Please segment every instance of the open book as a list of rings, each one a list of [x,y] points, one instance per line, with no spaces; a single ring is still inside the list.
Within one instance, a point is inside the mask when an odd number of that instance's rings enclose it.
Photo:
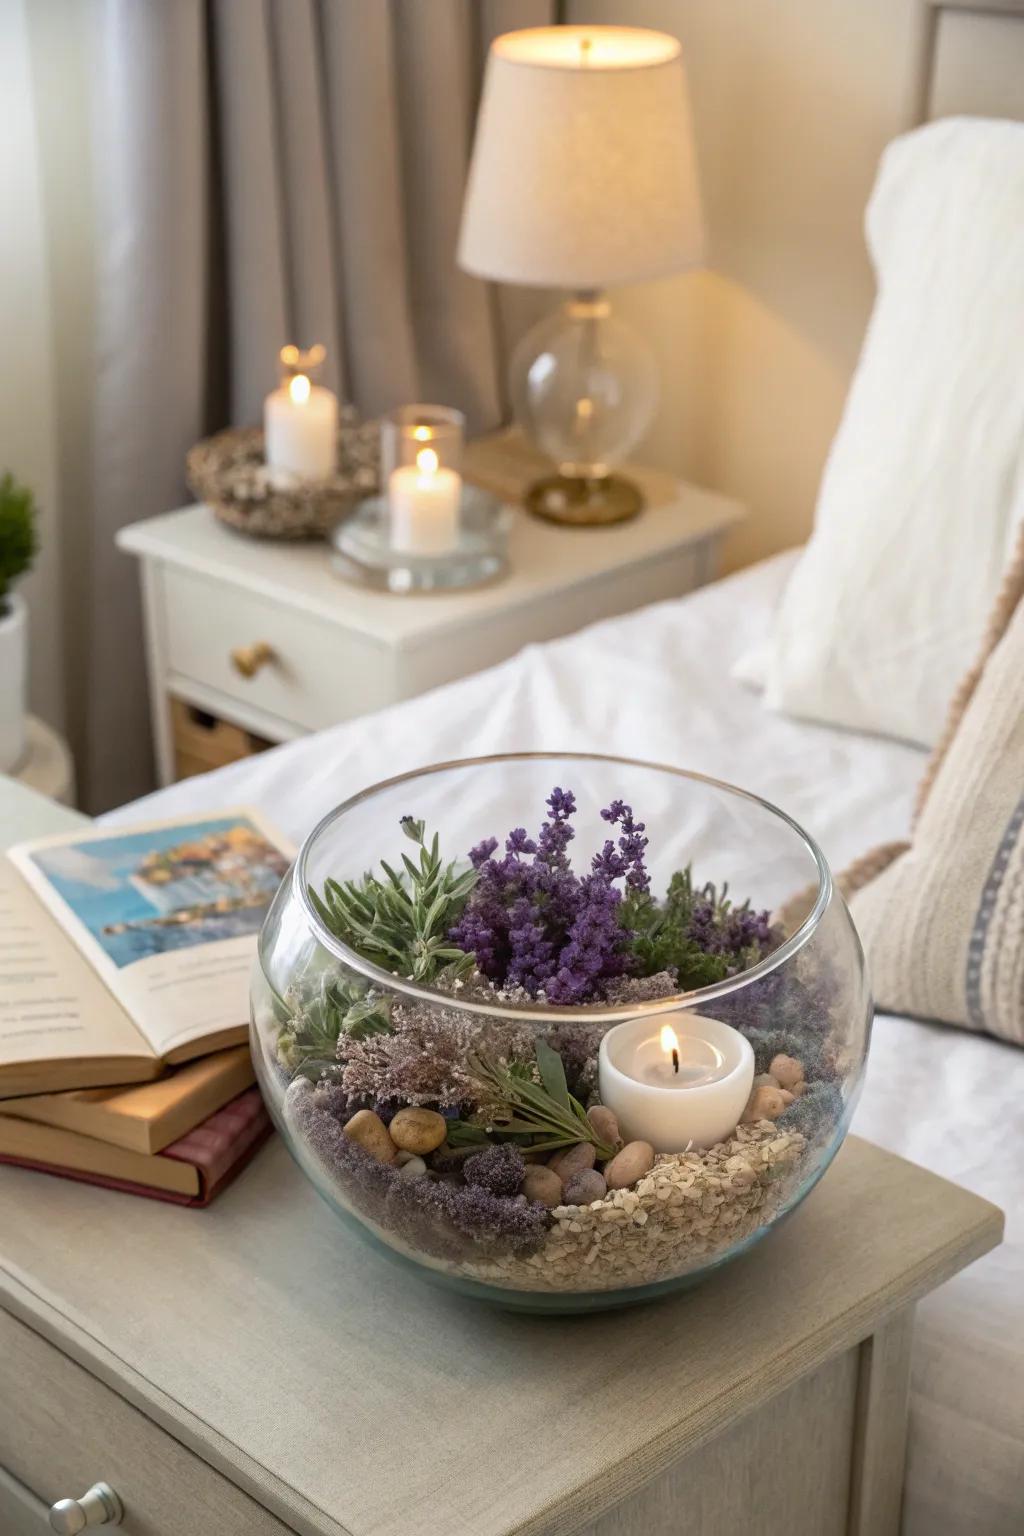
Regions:
[[[0,1098],[148,1080],[170,1065],[245,1041],[249,974],[263,917],[292,856],[287,844],[249,809],[122,829],[89,829],[14,847],[0,863]]]

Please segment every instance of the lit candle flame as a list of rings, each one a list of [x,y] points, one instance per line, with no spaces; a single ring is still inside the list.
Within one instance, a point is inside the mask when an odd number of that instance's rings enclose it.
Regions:
[[[306,404],[310,396],[311,386],[309,377],[301,373],[295,375],[290,379],[288,388],[291,400],[298,405]]]
[[[416,465],[419,472],[426,475],[433,475],[438,471],[439,461],[436,451],[428,448],[419,451],[416,456]]]
[[[679,1070],[679,1041],[674,1029],[666,1023],[660,1030],[660,1042],[662,1049],[671,1059],[674,1072],[678,1074]]]

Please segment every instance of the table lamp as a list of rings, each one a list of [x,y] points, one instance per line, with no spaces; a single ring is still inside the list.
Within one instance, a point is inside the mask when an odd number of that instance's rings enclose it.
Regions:
[[[655,359],[641,338],[611,315],[605,288],[661,276],[701,264],[703,229],[685,74],[678,40],[662,33],[630,27],[551,26],[498,36],[490,48],[462,217],[458,260],[463,269],[492,280],[570,290],[564,306],[525,335],[510,359],[512,405],[527,435],[558,469],[531,486],[524,500],[531,511],[556,521],[580,524],[610,523],[632,516],[642,508],[641,492],[632,482],[611,472],[637,444],[653,414],[659,392]]]

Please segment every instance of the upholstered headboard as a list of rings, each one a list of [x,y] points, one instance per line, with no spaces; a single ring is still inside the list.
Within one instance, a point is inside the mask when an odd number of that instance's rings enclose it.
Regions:
[[[921,0],[920,30],[911,85],[908,118],[911,126],[942,117],[961,114],[1024,120],[1024,0]]]

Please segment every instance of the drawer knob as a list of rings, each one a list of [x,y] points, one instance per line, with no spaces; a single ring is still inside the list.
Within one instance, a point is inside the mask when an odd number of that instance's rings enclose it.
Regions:
[[[51,1527],[60,1536],[74,1536],[90,1527],[112,1526],[121,1524],[124,1513],[120,1498],[106,1482],[97,1482],[79,1499],[61,1499],[51,1507],[49,1518]]]
[[[271,645],[261,641],[253,644],[234,648],[230,653],[231,662],[237,672],[245,678],[251,678],[265,665],[274,659]]]

